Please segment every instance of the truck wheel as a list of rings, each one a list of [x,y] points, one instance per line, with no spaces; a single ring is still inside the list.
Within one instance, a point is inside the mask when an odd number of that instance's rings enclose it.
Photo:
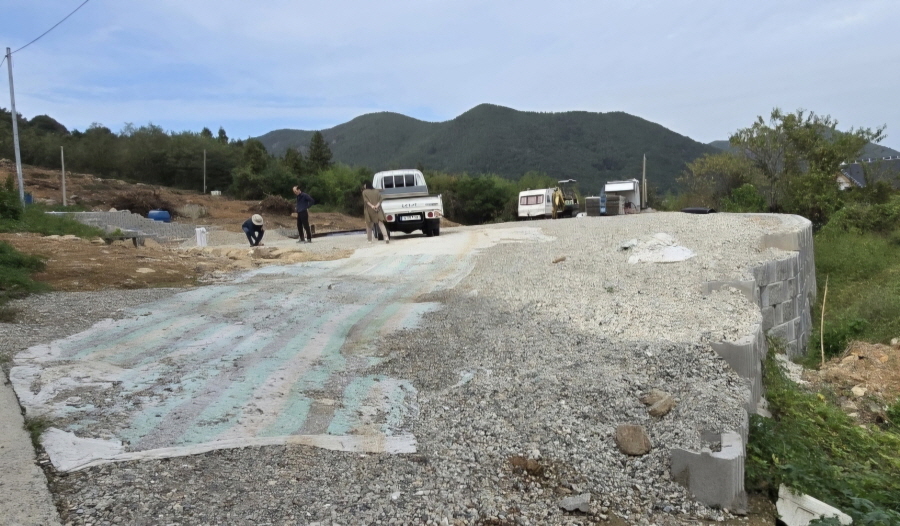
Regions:
[[[432,237],[434,235],[433,230],[430,226],[426,224],[422,229],[423,234],[425,234],[427,238],[428,237]]]
[[[440,226],[438,225],[439,226],[434,226],[431,231],[433,236],[439,236],[440,234]]]

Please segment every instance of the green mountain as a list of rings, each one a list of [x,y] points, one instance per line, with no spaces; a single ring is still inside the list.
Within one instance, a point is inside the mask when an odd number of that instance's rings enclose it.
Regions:
[[[390,112],[363,115],[343,124],[321,131],[333,153],[335,161],[378,170],[423,166],[427,169],[451,173],[494,174],[515,180],[530,171],[539,171],[560,179],[575,178],[584,193],[597,193],[606,181],[641,177],[643,154],[647,156],[647,180],[660,191],[672,189],[685,164],[706,153],[717,153],[717,149],[690,139],[649,121],[621,112],[600,113],[580,112],[550,113],[524,112],[489,104],[482,104],[449,121],[433,124]],[[305,155],[313,131],[282,129],[257,137],[272,155],[282,156],[288,147],[300,149]]]

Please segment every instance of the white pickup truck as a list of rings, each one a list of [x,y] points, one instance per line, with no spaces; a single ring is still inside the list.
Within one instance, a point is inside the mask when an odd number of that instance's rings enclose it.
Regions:
[[[439,236],[441,217],[443,217],[442,195],[429,195],[426,183],[422,171],[411,169],[378,172],[373,176],[373,187],[381,190],[383,199],[382,208],[386,217],[385,225],[390,232],[398,232],[411,233],[419,229],[427,236]]]

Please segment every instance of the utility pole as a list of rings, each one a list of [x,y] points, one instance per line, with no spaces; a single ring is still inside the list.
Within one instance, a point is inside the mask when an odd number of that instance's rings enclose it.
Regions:
[[[61,178],[62,184],[62,202],[63,206],[67,206],[66,187],[65,167],[64,160],[64,148],[62,145],[60,148],[61,152],[62,180]]]
[[[643,159],[642,185],[641,204],[641,209],[647,209],[647,193],[646,170],[646,154],[644,154]]]
[[[206,149],[204,149],[203,152],[203,194],[206,194]]]
[[[11,104],[12,122],[13,135],[19,191],[20,201],[23,207],[25,206],[24,185],[22,170],[19,142],[17,123],[17,114],[15,106],[14,93],[11,50],[8,46],[6,49],[6,59],[8,66],[9,84]]]

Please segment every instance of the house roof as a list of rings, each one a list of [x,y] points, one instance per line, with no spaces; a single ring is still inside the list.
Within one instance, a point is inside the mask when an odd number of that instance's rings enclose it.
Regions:
[[[856,187],[866,187],[865,174],[865,169],[875,169],[880,175],[888,177],[876,177],[879,179],[885,178],[892,179],[900,175],[900,156],[895,156],[891,157],[884,157],[879,159],[873,158],[860,159],[851,163],[842,164],[840,168],[841,172],[849,178]]]

